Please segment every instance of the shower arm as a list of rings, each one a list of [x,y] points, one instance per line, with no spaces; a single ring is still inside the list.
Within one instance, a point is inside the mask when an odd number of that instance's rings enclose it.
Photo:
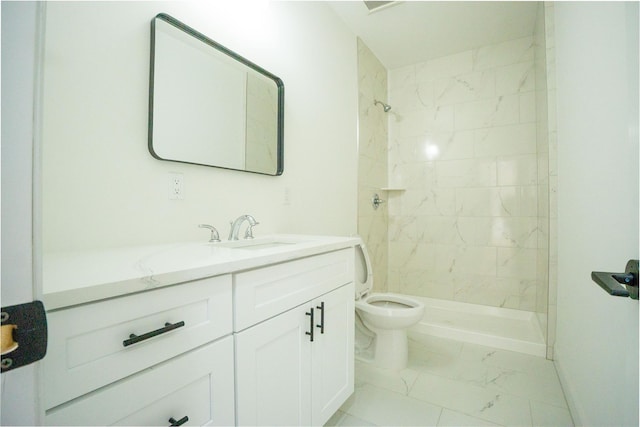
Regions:
[[[374,105],[380,104],[383,108],[383,110],[385,113],[391,110],[392,107],[390,105],[376,99],[375,101],[374,99]]]

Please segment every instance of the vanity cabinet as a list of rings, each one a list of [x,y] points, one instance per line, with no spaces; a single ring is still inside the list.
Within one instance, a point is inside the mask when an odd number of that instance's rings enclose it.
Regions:
[[[351,250],[342,250],[241,274],[235,279],[236,301],[236,328],[246,328],[236,332],[236,404],[238,425],[323,425],[353,392],[354,357],[353,353],[354,293],[352,262],[353,258]],[[268,294],[265,289],[280,288],[281,292]]]
[[[114,297],[98,297],[86,303],[59,307],[48,312],[49,349],[44,361],[44,380],[45,424],[53,425],[323,425],[354,391],[354,257],[352,245],[320,252],[291,254],[285,257],[241,263],[217,275]]]

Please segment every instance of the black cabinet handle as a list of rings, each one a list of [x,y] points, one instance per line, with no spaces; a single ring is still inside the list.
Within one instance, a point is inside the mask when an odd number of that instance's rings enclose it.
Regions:
[[[324,323],[325,303],[323,302],[321,302],[320,306],[315,307],[319,310],[320,310],[320,324],[316,325],[316,327],[320,328],[320,333],[323,334],[324,334]]]
[[[185,326],[185,321],[181,321],[173,324],[169,323],[165,323],[164,327],[144,334],[142,335],[130,334],[129,339],[123,341],[123,346],[126,347],[165,333],[178,328]]]
[[[311,308],[310,311],[305,313],[306,315],[310,316],[310,332],[305,332],[305,334],[310,336],[310,341],[313,342],[314,340],[314,308]]]
[[[169,427],[176,426],[180,426],[184,424],[189,421],[189,420],[188,416],[185,416],[179,420],[175,420],[172,416],[168,421],[171,423]]]

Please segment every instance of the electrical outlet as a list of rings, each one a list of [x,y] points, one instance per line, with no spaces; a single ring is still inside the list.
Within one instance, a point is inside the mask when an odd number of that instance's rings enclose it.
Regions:
[[[290,206],[291,204],[291,191],[290,187],[285,187],[284,190],[283,205],[286,206]]]
[[[184,177],[182,173],[169,173],[168,188],[168,198],[171,200],[184,200]]]

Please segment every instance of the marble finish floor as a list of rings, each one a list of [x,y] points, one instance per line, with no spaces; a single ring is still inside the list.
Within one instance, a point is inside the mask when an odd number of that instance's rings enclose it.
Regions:
[[[420,334],[410,332],[409,366],[400,372],[379,369],[366,362],[355,361],[355,392],[328,422],[328,426],[574,426],[553,362],[540,357]]]

